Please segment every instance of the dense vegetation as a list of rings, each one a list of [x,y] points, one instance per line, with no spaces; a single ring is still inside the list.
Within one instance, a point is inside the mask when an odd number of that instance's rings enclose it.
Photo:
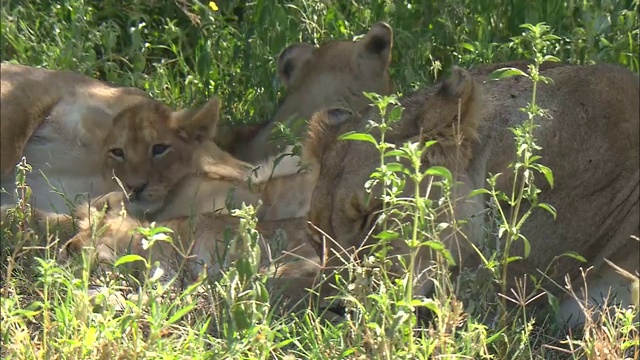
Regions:
[[[41,67],[70,70],[119,84],[139,87],[174,107],[202,104],[215,93],[223,99],[223,120],[236,123],[265,122],[275,113],[282,90],[275,78],[276,56],[288,44],[302,41],[318,44],[331,39],[347,39],[364,33],[375,21],[387,21],[394,29],[392,76],[398,92],[405,92],[434,83],[454,64],[468,68],[477,64],[533,58],[532,47],[522,43],[523,24],[545,22],[559,39],[546,46],[545,52],[573,64],[615,63],[640,72],[638,10],[638,0],[559,1],[451,0],[445,2],[370,0],[346,1],[272,0],[199,2],[183,0],[168,1],[76,0],[48,1],[5,0],[1,6],[1,60]],[[467,315],[456,300],[438,304],[439,323],[431,329],[414,332],[405,314],[393,313],[389,304],[397,297],[392,284],[388,294],[362,302],[362,309],[376,315],[362,315],[333,326],[316,317],[315,312],[284,316],[272,311],[257,294],[241,297],[231,291],[232,274],[202,291],[193,286],[167,300],[169,291],[150,281],[137,297],[129,298],[123,306],[110,301],[90,300],[89,273],[77,277],[55,264],[53,250],[23,247],[25,235],[3,233],[0,278],[2,358],[126,358],[259,358],[368,358],[372,353],[381,358],[430,358],[454,354],[459,358],[618,358],[639,345],[638,324],[633,324],[629,313],[623,311],[583,332],[567,334],[549,319],[534,322],[526,316],[514,318],[507,326],[487,326]],[[477,312],[494,305],[495,296],[471,303]],[[242,323],[230,313],[240,310],[248,321]],[[110,282],[110,292],[115,293],[120,282]]]

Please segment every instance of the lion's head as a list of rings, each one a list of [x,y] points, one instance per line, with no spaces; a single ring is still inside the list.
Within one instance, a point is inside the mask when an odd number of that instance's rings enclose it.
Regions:
[[[356,41],[346,40],[328,42],[318,46],[306,43],[298,43],[290,45],[280,52],[277,65],[277,76],[286,90],[286,95],[272,120],[258,131],[254,138],[255,131],[244,135],[253,138],[248,147],[234,151],[240,159],[251,162],[255,162],[277,153],[277,147],[271,144],[271,136],[277,122],[285,124],[298,136],[304,132],[305,126],[296,126],[300,120],[307,121],[315,111],[329,107],[345,107],[358,110],[365,108],[370,102],[362,92],[374,92],[380,94],[391,94],[392,86],[389,74],[393,36],[391,27],[385,23],[381,22],[373,25],[366,35]],[[231,135],[235,142],[245,144],[239,138]],[[242,129],[230,131],[241,133]]]
[[[192,173],[196,168],[193,164],[194,156],[203,143],[212,141],[219,117],[219,101],[215,97],[200,109],[175,111],[160,102],[148,100],[127,108],[119,113],[113,120],[113,125],[104,139],[101,150],[103,165],[103,176],[119,183],[129,195],[131,203],[130,211],[152,213],[162,208],[170,191],[179,180]]]
[[[312,195],[307,218],[312,225],[308,228],[311,242],[321,258],[327,258],[329,267],[341,266],[344,256],[334,256],[334,251],[359,249],[376,241],[370,235],[382,208],[381,193],[382,187],[377,185],[372,188],[372,194],[366,193],[365,186],[371,175],[380,165],[380,154],[374,145],[365,141],[340,140],[339,135],[352,131],[366,133],[369,121],[381,122],[377,108],[372,108],[364,116],[345,109],[331,109],[318,112],[311,119],[305,146],[305,157],[319,172],[316,185]],[[471,148],[475,140],[479,117],[480,94],[472,77],[466,70],[455,68],[452,76],[436,88],[421,91],[400,100],[404,110],[401,120],[391,125],[393,129],[385,134],[385,141],[399,146],[408,141],[423,143],[430,140],[439,140],[422,155],[422,171],[433,165],[446,166],[457,180],[465,180],[465,171],[471,157]],[[466,197],[472,188],[462,183],[454,187],[453,195],[456,219],[467,218],[482,209],[480,204]],[[442,241],[448,245],[456,262],[467,255],[464,241],[460,241],[461,249],[454,245],[457,233],[451,232],[441,234]],[[420,194],[436,200],[441,196],[437,186],[431,186],[427,177],[420,186]],[[390,255],[398,256],[407,255],[409,251],[404,240],[395,241]],[[415,189],[408,178],[403,196],[413,196]],[[387,158],[386,162],[400,162],[410,171],[414,171],[407,161]],[[426,250],[421,256],[422,266],[431,258]],[[465,233],[480,230],[471,221]],[[376,128],[370,132],[379,141],[380,135]],[[438,219],[446,218],[452,214],[442,213]]]

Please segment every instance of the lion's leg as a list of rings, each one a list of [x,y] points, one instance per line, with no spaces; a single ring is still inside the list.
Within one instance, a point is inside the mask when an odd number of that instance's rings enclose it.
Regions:
[[[35,231],[36,235],[41,239],[53,235],[64,243],[73,236],[75,232],[75,224],[71,215],[65,214],[61,214],[44,211],[37,208],[33,208],[31,217],[27,219],[26,226]],[[8,225],[13,233],[19,231],[17,221],[11,213],[14,206],[3,205],[0,210],[0,216],[3,223]]]
[[[607,313],[607,307],[618,305],[625,307],[635,304],[637,312],[640,296],[640,279],[637,274],[640,264],[640,243],[637,239],[637,232],[636,239],[629,237],[628,245],[621,249],[611,260],[614,265],[626,272],[627,276],[621,274],[621,270],[615,268],[609,264],[605,263],[594,269],[590,269],[585,275],[577,279],[572,279],[571,290],[574,293],[565,295],[560,305],[560,315],[562,320],[572,327],[592,321],[597,321],[601,318],[603,311]],[[640,311],[636,313],[636,319],[640,318]]]

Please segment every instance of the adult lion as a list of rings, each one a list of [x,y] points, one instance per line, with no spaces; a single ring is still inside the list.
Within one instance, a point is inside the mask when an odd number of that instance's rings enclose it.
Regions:
[[[543,71],[543,75],[553,79],[553,84],[537,84],[537,105],[548,110],[552,119],[541,118],[535,133],[543,163],[554,172],[555,185],[552,189],[539,175],[535,182],[542,191],[538,201],[549,203],[557,209],[557,220],[541,209],[535,209],[520,230],[531,242],[530,258],[513,262],[509,266],[510,280],[528,274],[540,278],[539,272],[555,261],[550,278],[563,286],[563,276],[569,275],[578,295],[583,287],[579,267],[594,266],[587,276],[589,294],[599,303],[611,287],[623,301],[629,303],[628,282],[604,263],[605,257],[626,269],[637,271],[640,263],[640,244],[629,236],[639,233],[639,95],[638,76],[625,69],[610,65],[562,66]],[[489,174],[503,173],[497,184],[498,189],[510,193],[512,188],[509,164],[515,157],[515,144],[510,127],[523,123],[527,115],[520,111],[532,99],[532,83],[521,77],[479,83],[465,70],[454,68],[452,76],[438,86],[420,91],[400,99],[404,110],[402,117],[385,136],[385,141],[398,145],[410,141],[439,140],[423,157],[423,166],[446,165],[461,183],[453,189],[459,196],[484,186]],[[338,135],[352,130],[364,132],[369,119],[380,119],[375,108],[362,116],[355,115],[341,126],[332,126],[320,117],[314,118],[305,148],[320,173],[311,200],[308,216],[310,237],[319,256],[328,258],[327,269],[341,266],[344,258],[365,246],[376,242],[369,235],[381,208],[380,187],[374,187],[372,200],[367,201],[364,185],[379,165],[379,152],[369,142],[339,141]],[[472,217],[486,207],[484,197],[467,197],[454,197],[455,218],[471,220],[465,228],[471,241],[477,243],[483,226]],[[462,266],[475,266],[480,262],[463,240],[456,245],[456,233],[448,232],[441,238]],[[575,324],[583,315],[575,302],[568,296],[561,307],[563,317]],[[392,243],[391,256],[405,256],[409,250],[401,238]],[[420,269],[426,268],[431,262],[430,252],[423,250],[417,260]],[[568,251],[576,251],[588,261],[585,265],[570,257],[554,258]],[[510,254],[523,255],[523,241],[516,241]],[[437,198],[438,192],[425,181],[419,189],[424,196],[429,188]],[[545,282],[548,291],[555,294],[562,293],[560,288]],[[430,282],[420,282],[422,294],[430,290]],[[404,194],[411,194],[414,189],[408,186]]]
[[[32,199],[41,210],[68,214],[78,193],[93,196],[118,189],[119,185],[113,178],[114,173],[122,178],[124,187],[149,208],[161,207],[168,190],[191,169],[191,156],[203,141],[211,141],[215,133],[208,133],[217,127],[218,101],[215,97],[201,109],[174,111],[163,104],[150,98],[145,92],[135,88],[114,86],[76,73],[35,68],[3,62],[0,66],[1,80],[1,134],[2,186],[9,194],[2,193],[2,205],[15,204],[15,175],[12,170],[23,155],[34,170],[25,178],[32,191]],[[130,133],[145,137],[150,147],[145,149],[139,144],[128,143]],[[115,124],[121,130],[109,133]],[[104,150],[105,141],[112,147]],[[103,162],[103,155],[109,155]]]
[[[232,128],[220,132],[219,141],[222,148],[231,152],[240,159],[252,163],[256,163],[280,153],[284,148],[283,143],[269,139],[278,123],[282,123],[293,131],[295,135],[302,136],[306,131],[306,126],[291,126],[300,120],[308,120],[315,111],[332,106],[344,106],[354,109],[365,109],[370,103],[362,92],[374,92],[380,94],[391,94],[392,88],[389,71],[393,41],[393,32],[390,26],[382,21],[373,25],[363,37],[355,41],[346,40],[332,41],[316,46],[306,43],[298,43],[290,45],[282,50],[278,58],[277,75],[286,90],[286,95],[271,121],[261,126],[255,135]],[[224,139],[232,139],[241,146],[234,148]],[[236,130],[241,134],[234,137]],[[250,137],[239,140],[243,136]]]

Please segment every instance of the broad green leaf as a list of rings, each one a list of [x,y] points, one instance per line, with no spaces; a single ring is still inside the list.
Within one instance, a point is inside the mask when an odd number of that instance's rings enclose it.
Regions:
[[[554,56],[550,55],[545,55],[543,59],[543,62],[560,62],[560,59]]]
[[[521,76],[528,77],[530,76],[521,70],[516,68],[502,68],[494,71],[490,74],[489,78],[492,80],[496,80],[503,79],[515,76]]]
[[[114,266],[117,267],[121,265],[137,261],[141,261],[145,263],[146,264],[147,262],[142,256],[134,254],[130,254],[120,257],[114,264]]]
[[[469,193],[468,197],[472,197],[476,196],[480,194],[490,194],[490,191],[486,189],[482,188],[478,189],[476,189],[472,191]]]
[[[399,237],[399,233],[390,230],[386,230],[374,236],[374,238],[376,238],[382,240],[393,240],[398,238]]]
[[[398,163],[386,163],[385,166],[387,171],[396,172],[401,172],[404,170],[404,166],[402,164]]]
[[[369,142],[377,146],[377,142],[373,137],[372,135],[363,133],[358,133],[351,131],[339,136],[339,140],[347,140],[362,141]]]
[[[445,258],[452,265],[450,266],[455,266],[455,261],[448,250],[447,250],[441,242],[433,241],[427,241],[422,244],[432,249],[441,253]]]
[[[538,164],[538,168],[540,172],[544,175],[547,181],[551,187],[552,189],[554,186],[554,178],[552,170],[544,165]]]
[[[475,48],[472,44],[468,43],[462,43],[461,46],[466,49],[472,52],[476,51],[475,50]]]
[[[451,182],[453,177],[452,176],[451,172],[446,168],[441,166],[431,166],[425,173],[425,175],[436,175],[444,178]]]

